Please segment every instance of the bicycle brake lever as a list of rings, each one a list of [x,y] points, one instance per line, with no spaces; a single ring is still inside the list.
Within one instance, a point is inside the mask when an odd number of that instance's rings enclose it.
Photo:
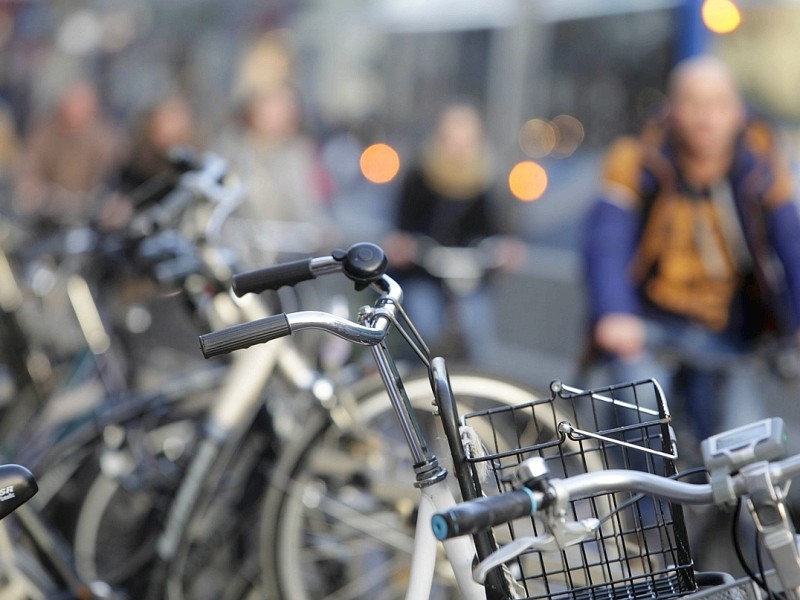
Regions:
[[[563,550],[584,540],[600,526],[600,521],[595,518],[587,518],[579,521],[560,524],[551,532],[543,535],[518,538],[494,552],[476,566],[473,570],[473,579],[477,582],[483,584],[489,572],[495,568],[512,560],[527,550],[534,550],[542,552],[551,552]]]

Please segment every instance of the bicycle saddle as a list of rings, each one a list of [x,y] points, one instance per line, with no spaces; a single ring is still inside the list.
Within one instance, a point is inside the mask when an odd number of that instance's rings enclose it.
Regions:
[[[4,518],[35,495],[38,490],[38,486],[34,477],[28,469],[19,465],[11,464],[0,465],[0,519]]]

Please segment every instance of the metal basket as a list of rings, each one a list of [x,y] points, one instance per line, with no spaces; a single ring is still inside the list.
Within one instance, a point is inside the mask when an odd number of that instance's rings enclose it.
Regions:
[[[761,600],[764,596],[760,589],[752,579],[746,578],[735,580],[729,575],[721,574],[724,580],[714,585],[704,585],[703,582],[699,582],[699,588],[696,592],[684,597],[684,600]]]
[[[467,460],[482,494],[490,495],[510,490],[510,475],[520,462],[535,455],[544,458],[553,477],[563,477],[610,468],[636,469],[666,476],[676,475],[676,450],[670,426],[670,416],[661,389],[655,381],[650,380],[587,391],[575,389],[553,382],[550,397],[525,404],[464,414],[462,431],[467,447]],[[673,598],[697,590],[681,507],[654,497],[619,493],[580,498],[570,502],[571,519],[594,517],[603,521],[595,537],[558,552],[529,551],[507,566],[517,583],[516,597],[562,599]],[[494,536],[499,546],[519,537],[545,533],[537,518],[525,518],[494,529]]]

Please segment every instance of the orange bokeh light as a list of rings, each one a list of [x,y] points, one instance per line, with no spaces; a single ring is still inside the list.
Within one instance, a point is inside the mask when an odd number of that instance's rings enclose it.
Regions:
[[[725,34],[734,31],[741,23],[742,18],[739,10],[732,0],[704,0],[702,7],[702,16],[704,24],[713,32],[720,34]]]
[[[544,168],[534,161],[523,161],[516,164],[511,170],[509,174],[508,181],[509,187],[513,195],[519,200],[528,202],[537,200],[544,194],[548,183],[547,174]]]
[[[387,183],[394,179],[398,173],[400,168],[400,161],[398,153],[389,145],[382,143],[377,143],[369,146],[361,153],[360,164],[361,171],[365,178],[373,183],[382,184]]]

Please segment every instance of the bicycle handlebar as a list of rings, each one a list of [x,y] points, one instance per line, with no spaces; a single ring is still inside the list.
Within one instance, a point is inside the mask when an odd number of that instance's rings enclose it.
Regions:
[[[293,313],[282,313],[254,321],[240,324],[199,336],[201,349],[205,358],[213,357],[290,335],[295,331],[306,329],[320,329],[354,343],[361,345],[374,345],[382,341],[386,334],[388,323],[385,319],[375,326],[366,326],[322,311],[302,311]]]
[[[232,279],[232,287],[234,294],[240,297],[248,293],[258,293],[268,290],[276,290],[284,286],[290,286],[335,272],[342,272],[350,279],[355,282],[360,289],[378,280],[385,272],[388,262],[385,252],[377,245],[369,243],[356,243],[347,250],[336,250],[330,256],[302,259],[258,269],[234,275]]]
[[[260,293],[267,290],[276,290],[284,286],[292,286],[301,282],[311,280],[328,273],[341,270],[341,264],[333,256],[329,257],[301,259],[264,268],[257,269],[234,275],[232,279],[232,290],[237,297],[241,297],[249,293]]]
[[[570,499],[605,493],[628,492],[640,492],[685,504],[710,504],[715,502],[711,484],[696,484],[684,482],[645,472],[618,469],[581,474],[561,479],[550,480],[551,488],[548,492],[531,491],[526,488],[498,495],[461,503],[445,512],[435,514],[432,518],[432,528],[437,539],[443,540],[462,535],[472,534],[533,514],[552,503],[554,490]],[[800,475],[800,453],[769,465],[769,477],[774,485]],[[738,498],[746,492],[745,475],[741,473],[731,477],[731,490]]]
[[[435,514],[432,518],[432,527],[436,539],[443,540],[463,535],[472,535],[501,524],[535,514],[544,500],[544,493],[531,491],[527,487],[496,496],[484,497],[462,503],[444,512]]]
[[[282,313],[254,321],[238,324],[224,329],[199,336],[201,350],[205,358],[226,354],[233,351],[246,348],[256,344],[263,343],[286,336],[291,334],[291,328],[286,314]]]
[[[380,343],[385,337],[398,305],[402,300],[402,290],[396,282],[383,273],[386,265],[386,257],[382,250],[374,244],[354,244],[348,251],[336,251],[330,256],[290,262],[248,272],[234,277],[237,295],[290,285],[322,275],[342,272],[359,286],[370,285],[381,292],[374,305],[378,310],[362,324],[327,313],[318,311],[303,311],[276,315],[255,321],[237,325],[202,335],[199,339],[204,357],[209,358],[280,338],[302,329],[320,329],[358,345],[374,345]]]

